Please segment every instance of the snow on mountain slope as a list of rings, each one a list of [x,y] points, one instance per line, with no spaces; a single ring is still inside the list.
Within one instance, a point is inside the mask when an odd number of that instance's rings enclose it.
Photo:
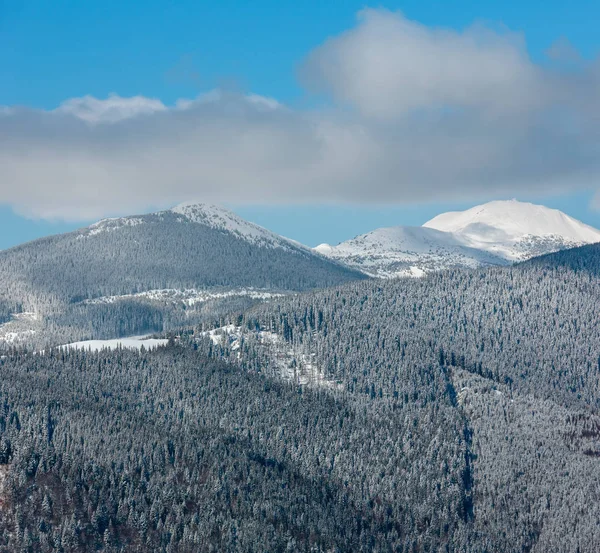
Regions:
[[[85,300],[81,303],[89,305],[110,304],[125,300],[135,300],[139,299],[176,304],[180,303],[189,307],[212,300],[239,297],[246,297],[251,299],[266,300],[282,297],[286,294],[266,290],[241,288],[239,289],[210,290],[184,289],[166,289],[150,290],[133,294],[129,294],[113,296],[106,296]]]
[[[329,255],[333,252],[334,248],[334,247],[326,243],[322,243],[314,248],[314,250],[318,253],[322,255],[328,256]]]
[[[363,274],[243,219],[225,209],[203,204],[186,204],[172,209],[144,215],[106,219],[88,227],[67,233],[43,238],[0,252],[0,342],[17,341],[23,336],[43,340],[63,325],[73,329],[91,325],[81,336],[110,337],[112,333],[119,334],[161,330],[165,324],[180,323],[190,317],[203,317],[207,309],[240,309],[250,303],[280,294],[328,287],[366,278]],[[35,312],[41,317],[35,322],[20,321],[11,313]]]
[[[119,218],[110,218],[101,220],[91,225],[82,231],[83,232],[91,236],[105,232],[110,232],[125,227],[132,227],[144,223],[144,220],[140,217],[123,217]]]
[[[245,220],[234,213],[222,207],[210,204],[200,203],[183,203],[171,209],[147,215],[104,219],[82,230],[82,235],[93,236],[105,232],[110,232],[127,227],[131,227],[150,222],[156,218],[163,220],[175,216],[174,221],[181,223],[195,223],[230,234],[237,238],[241,238],[252,244],[267,248],[294,249],[300,248],[308,251],[306,247],[294,241],[278,235],[260,226]]]
[[[473,268],[485,265],[494,265],[505,264],[503,260],[488,252],[467,247],[449,233],[422,227],[400,227],[381,228],[334,246],[323,244],[314,248],[317,252],[360,270],[371,276],[388,278],[399,276],[421,276],[428,272],[458,267]]]
[[[398,276],[420,276],[428,272],[458,267],[471,268],[488,265],[503,265],[568,248],[600,241],[600,231],[578,221],[557,210],[538,205],[512,200],[491,202],[462,212],[452,212],[441,214],[419,227],[403,227],[381,228],[334,246],[322,244],[313,249],[319,253],[360,270],[371,276],[388,278]]]
[[[190,222],[205,225],[215,229],[230,233],[251,243],[264,247],[289,249],[291,245],[296,248],[306,248],[300,244],[276,234],[260,226],[245,220],[225,208],[209,204],[197,203],[185,203],[177,206],[167,212],[181,215],[181,222]]]
[[[466,246],[493,253],[510,261],[518,261],[567,248],[591,243],[600,242],[600,231],[572,218],[558,210],[539,205],[513,200],[507,201],[494,201],[460,212],[450,212],[439,215],[424,224],[424,227],[452,233],[456,240]]]

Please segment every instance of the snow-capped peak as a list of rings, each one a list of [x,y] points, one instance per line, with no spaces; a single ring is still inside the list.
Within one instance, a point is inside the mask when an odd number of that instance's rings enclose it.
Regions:
[[[371,276],[386,278],[400,276],[421,276],[428,272],[457,267],[475,268],[484,265],[498,265],[506,262],[492,254],[465,246],[450,233],[422,227],[399,227],[380,228],[332,247],[325,243],[314,249],[322,254],[358,269]]]
[[[317,252],[359,269],[370,275],[382,277],[403,276],[414,276],[420,273],[458,267],[477,267],[487,265],[502,265],[567,248],[600,241],[600,231],[572,218],[557,210],[515,200],[495,201],[460,212],[452,212],[441,214],[419,227],[401,227],[381,228],[334,246],[323,244],[314,248]]]
[[[292,245],[298,247],[299,245],[268,230],[258,225],[245,220],[229,210],[219,206],[203,203],[182,203],[168,211],[182,217],[182,221],[200,224],[229,233],[255,244],[263,246],[288,249]]]
[[[451,233],[466,246],[489,251],[510,260],[519,260],[561,249],[600,241],[600,231],[572,218],[558,210],[535,204],[514,200],[494,201],[459,212],[450,212],[439,215],[427,222],[422,226]]]
[[[190,223],[199,224],[231,234],[237,238],[245,240],[255,245],[270,248],[310,250],[308,248],[292,240],[280,236],[256,224],[245,220],[226,208],[206,203],[182,203],[171,209],[145,215],[104,219],[93,224],[81,231],[81,238],[133,226],[167,220],[178,223]]]
[[[600,231],[593,228],[572,218],[558,210],[526,202],[521,202],[514,199],[505,201],[494,201],[459,212],[450,212],[439,215],[427,222],[422,226],[449,232],[466,232],[472,225],[485,224],[500,230],[513,237],[528,235],[542,236],[547,235],[559,235],[575,241],[600,240]]]
[[[271,234],[269,231],[245,220],[223,207],[205,203],[182,203],[169,210],[170,212],[181,215],[188,221],[232,232],[240,232],[255,235]]]

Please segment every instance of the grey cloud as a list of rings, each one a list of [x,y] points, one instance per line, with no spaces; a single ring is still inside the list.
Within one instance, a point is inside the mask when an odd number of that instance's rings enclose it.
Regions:
[[[105,100],[89,97],[70,99],[51,112],[18,108],[0,108],[0,200],[32,216],[83,219],[144,210],[190,199],[239,203],[350,202],[408,202],[447,199],[487,197],[538,191],[558,192],[596,187],[600,181],[599,63],[583,64],[574,71],[537,66],[528,59],[522,37],[478,27],[461,33],[424,27],[393,13],[369,10],[361,14],[357,27],[319,47],[309,55],[302,73],[312,86],[333,96],[328,109],[295,110],[271,98],[214,91],[191,100],[182,99],[173,106],[145,97],[124,98],[114,95]]]

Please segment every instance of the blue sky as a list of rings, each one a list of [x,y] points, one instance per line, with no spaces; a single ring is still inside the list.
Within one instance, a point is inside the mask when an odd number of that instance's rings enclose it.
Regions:
[[[346,97],[331,99],[336,93],[327,94],[340,83],[327,83],[315,93],[298,75],[309,54],[328,40],[357,27],[357,14],[366,4],[347,0],[289,2],[260,0],[255,2],[152,1],[140,2],[94,1],[31,1],[13,2],[0,0],[0,106],[23,106],[42,111],[52,110],[68,99],[89,96],[104,100],[112,92],[124,98],[135,96],[157,99],[169,107],[182,98],[194,98],[210,90],[221,89],[271,98],[300,113],[329,108],[333,103],[343,104],[338,111],[347,110]],[[527,181],[520,194],[496,184],[491,189],[462,191],[455,197],[449,193],[414,196],[403,202],[401,193],[389,201],[362,201],[359,195],[345,203],[337,190],[320,200],[318,196],[284,196],[275,202],[235,202],[235,195],[222,198],[240,214],[283,234],[312,245],[324,241],[335,243],[376,227],[398,224],[419,224],[443,210],[465,208],[484,199],[516,197],[556,207],[592,225],[600,227],[600,213],[590,208],[595,174],[586,170],[585,184],[575,185],[572,190],[562,182],[549,192],[542,186],[528,186]],[[462,33],[476,22],[502,34],[507,29],[523,38],[530,61],[542,68],[547,62],[547,49],[559,39],[566,38],[585,60],[593,60],[600,50],[597,26],[600,8],[597,2],[579,0],[569,3],[556,1],[504,2],[461,1],[455,2],[389,2],[367,6],[401,12],[405,18],[427,28],[441,27]],[[42,235],[73,229],[96,218],[96,213],[110,215],[110,204],[118,206],[119,196],[114,197],[103,211],[77,210],[78,203],[69,214],[57,208],[47,211],[5,191],[21,185],[21,180],[12,181],[10,169],[0,191],[0,245],[2,249]],[[130,198],[115,212],[143,210],[155,204],[162,207],[169,201],[166,196],[139,206]],[[37,178],[37,186],[44,187],[43,174]],[[80,201],[95,202],[93,193]],[[13,213],[14,206],[26,216]],[[205,199],[201,189],[197,199]],[[177,195],[172,204],[184,198]],[[60,172],[52,182],[60,181]]]

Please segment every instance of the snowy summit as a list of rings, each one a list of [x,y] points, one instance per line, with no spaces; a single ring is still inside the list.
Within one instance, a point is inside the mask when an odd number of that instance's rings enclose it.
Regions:
[[[183,221],[201,224],[219,230],[230,233],[251,243],[265,247],[283,248],[288,249],[292,242],[260,226],[245,220],[234,213],[222,207],[204,203],[183,203],[166,212],[181,215]]]
[[[561,211],[530,203],[510,200],[508,201],[494,201],[459,212],[450,212],[439,215],[427,222],[422,226],[454,234],[457,239],[466,246],[491,252],[511,261],[523,260],[536,256],[566,248],[579,246],[600,241],[600,231],[566,215]]]
[[[439,215],[427,222],[421,227],[402,227],[380,228],[337,245],[322,244],[314,249],[321,254],[330,257],[373,276],[386,278],[400,276],[419,276],[431,271],[461,267],[470,268],[488,265],[503,265],[567,248],[579,246],[600,241],[600,231],[576,220],[557,210],[529,203],[510,200],[489,202],[461,212],[450,212]]]

